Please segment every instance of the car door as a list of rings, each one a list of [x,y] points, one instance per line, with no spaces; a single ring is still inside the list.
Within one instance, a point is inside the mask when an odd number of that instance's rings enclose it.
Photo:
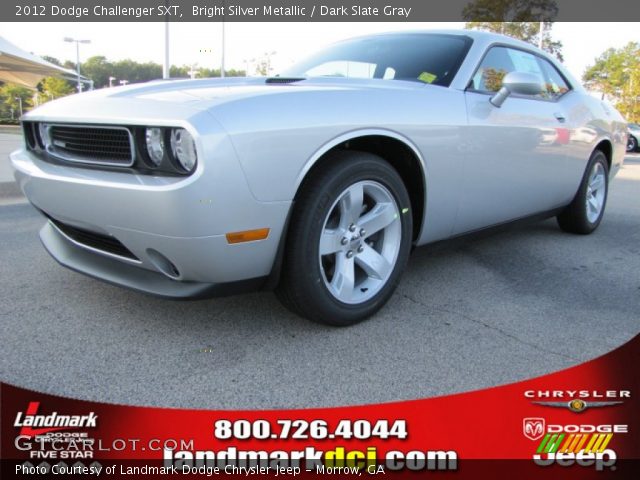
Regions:
[[[461,198],[453,234],[462,233],[512,220],[555,208],[567,201],[567,182],[576,176],[567,152],[570,139],[569,117],[561,99],[569,90],[568,84],[548,61],[528,51],[504,46],[493,46],[488,51],[470,82],[465,94],[468,122],[465,135],[466,153],[462,175]],[[529,96],[511,94],[499,108],[488,101],[501,87],[503,76],[513,71],[524,72],[536,75],[543,86],[542,94]]]

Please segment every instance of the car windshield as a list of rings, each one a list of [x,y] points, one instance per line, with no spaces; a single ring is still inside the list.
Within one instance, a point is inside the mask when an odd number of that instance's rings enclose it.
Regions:
[[[405,35],[384,35],[353,39],[335,44],[286,70],[279,76],[286,77],[337,77],[416,81],[441,86],[448,86],[451,82],[464,58],[472,42],[471,38],[461,35],[435,34],[407,34]]]

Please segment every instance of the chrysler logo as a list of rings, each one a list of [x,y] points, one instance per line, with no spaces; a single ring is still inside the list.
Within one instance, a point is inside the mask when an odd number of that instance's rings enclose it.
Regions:
[[[536,440],[540,438],[544,435],[545,429],[545,419],[536,417],[534,418],[523,418],[523,433],[525,437],[531,440]]]
[[[580,413],[590,407],[607,407],[622,404],[622,401],[585,401],[581,399],[574,399],[567,402],[536,401],[532,402],[533,404],[542,405],[540,406],[567,408],[571,411],[576,413]]]

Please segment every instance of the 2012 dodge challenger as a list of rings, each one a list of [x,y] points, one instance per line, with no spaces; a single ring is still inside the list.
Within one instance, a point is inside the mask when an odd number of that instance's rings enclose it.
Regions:
[[[585,235],[597,229],[606,207],[608,184],[622,164],[626,145],[626,123],[616,110],[590,95],[554,58],[528,44],[493,34],[465,30],[383,34],[348,40],[329,47],[274,77],[160,81],[84,93],[51,102],[23,116],[25,147],[10,155],[18,183],[31,203],[49,220],[39,234],[46,249],[61,265],[111,283],[169,298],[199,298],[250,289],[274,288],[286,307],[312,320],[335,325],[349,325],[371,316],[389,300],[409,259],[411,248],[527,217],[556,216],[562,230]]]

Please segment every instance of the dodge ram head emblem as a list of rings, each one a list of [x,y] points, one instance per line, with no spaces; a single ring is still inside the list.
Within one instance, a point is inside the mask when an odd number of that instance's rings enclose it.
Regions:
[[[544,435],[545,429],[545,418],[523,418],[523,432],[524,436],[531,440],[536,440],[540,438]]]

